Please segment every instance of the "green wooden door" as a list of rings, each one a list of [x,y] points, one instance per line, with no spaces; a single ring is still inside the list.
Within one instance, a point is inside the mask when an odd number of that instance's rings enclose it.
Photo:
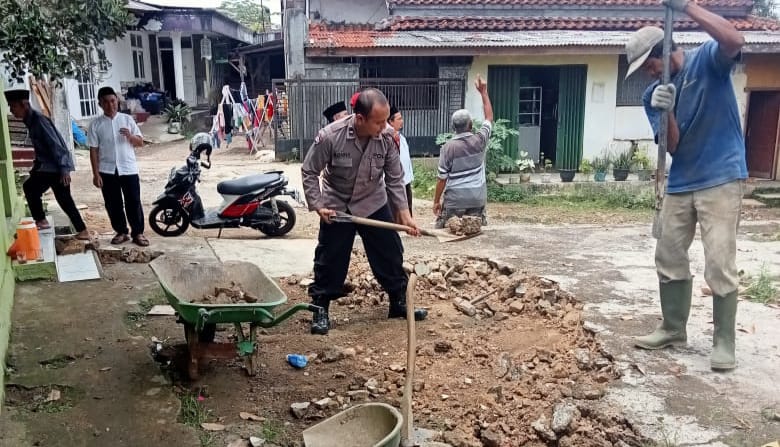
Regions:
[[[506,126],[512,129],[517,129],[519,125],[518,121],[519,105],[519,90],[522,85],[526,81],[526,77],[522,75],[522,68],[517,66],[489,66],[488,71],[488,91],[494,111],[495,120],[503,119],[509,121]],[[517,138],[507,138],[504,142],[504,153],[514,160],[517,159],[518,147],[518,143]]]
[[[584,116],[587,74],[587,66],[561,66],[559,77],[557,134],[556,169],[577,169],[581,161],[583,150]]]

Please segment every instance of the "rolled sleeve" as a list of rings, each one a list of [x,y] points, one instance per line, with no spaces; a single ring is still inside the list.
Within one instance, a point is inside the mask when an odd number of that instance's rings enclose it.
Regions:
[[[143,135],[140,129],[135,120],[130,117],[128,125],[132,135],[136,136],[143,137]]]
[[[489,140],[492,129],[492,124],[489,120],[485,120],[482,124],[478,134],[483,145],[486,146]]]
[[[714,72],[723,75],[730,75],[731,70],[734,66],[741,58],[741,52],[733,58],[730,58],[724,54],[720,49],[720,44],[714,40],[706,42],[702,45],[701,51],[705,51],[707,57]]]
[[[438,167],[437,178],[443,180],[447,180],[452,168],[452,164],[451,151],[448,150],[446,142],[445,145],[441,147]]]
[[[96,119],[90,123],[90,125],[87,134],[88,146],[91,148],[99,148],[99,140],[97,130],[96,128],[97,124]]]
[[[325,133],[321,130],[315,139],[306,156],[301,168],[304,194],[310,211],[317,211],[323,207],[322,194],[320,187],[320,174],[331,157],[332,146],[328,138],[325,137]]]
[[[400,160],[400,152],[395,146],[395,142],[392,140],[385,143],[392,146],[387,152],[384,168],[385,180],[387,195],[393,209],[398,210],[408,209],[408,205],[405,187],[403,180],[403,171]]]

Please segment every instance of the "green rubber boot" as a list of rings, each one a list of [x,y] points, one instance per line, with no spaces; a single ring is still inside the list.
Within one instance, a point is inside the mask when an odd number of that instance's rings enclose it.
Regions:
[[[735,323],[737,307],[737,290],[724,296],[713,296],[713,318],[714,322],[713,341],[713,350],[711,356],[711,369],[717,371],[726,371],[736,368],[735,349]]]
[[[660,297],[663,319],[662,323],[655,331],[648,335],[635,338],[635,346],[640,348],[653,350],[673,346],[685,345],[687,341],[686,325],[689,316],[692,297],[692,279],[660,283]]]

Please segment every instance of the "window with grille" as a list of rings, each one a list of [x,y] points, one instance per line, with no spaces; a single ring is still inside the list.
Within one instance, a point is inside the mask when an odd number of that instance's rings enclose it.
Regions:
[[[438,77],[438,64],[434,58],[422,57],[370,57],[360,59],[360,78],[366,80],[361,87],[376,87],[384,92],[390,103],[402,110],[430,110],[439,108],[439,83],[435,81],[421,83],[417,82],[407,84],[395,82],[391,85],[375,85],[369,80],[380,78],[433,79]]]
[[[105,48],[101,47],[96,48],[97,58],[97,68],[100,73],[105,73],[109,71],[110,64],[107,58]]]
[[[625,78],[629,65],[625,56],[619,56],[617,85],[616,106],[643,106],[642,97],[646,89],[655,80],[640,69],[635,72],[627,80]]]
[[[94,80],[91,70],[82,70],[77,78],[78,86],[80,111],[82,117],[90,117],[97,114],[97,105]]]
[[[144,56],[143,43],[142,36],[138,34],[130,34],[131,42],[134,75],[136,79],[145,79],[144,64]]]

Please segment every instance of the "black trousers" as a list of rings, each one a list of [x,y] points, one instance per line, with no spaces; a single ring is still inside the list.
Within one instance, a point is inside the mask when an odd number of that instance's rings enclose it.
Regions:
[[[140,180],[138,175],[124,175],[99,173],[103,182],[102,193],[105,205],[113,230],[119,234],[129,234],[133,237],[144,233],[144,217],[140,195]],[[129,221],[130,231],[127,230]]]
[[[402,266],[403,260],[403,248],[400,237],[396,231],[346,223],[328,223],[321,222],[314,261],[314,282],[307,291],[313,299],[332,300],[344,296],[343,287],[348,271],[354,239],[357,233],[361,236],[371,270],[379,283],[389,295],[391,304],[405,300],[408,277]],[[369,217],[373,219],[389,222],[393,221],[389,206],[386,205]]]
[[[52,189],[55,199],[63,211],[68,217],[76,232],[81,232],[87,228],[75,204],[71,194],[70,187],[62,184],[61,178],[61,174],[35,171],[31,171],[30,176],[23,184],[24,194],[33,219],[37,222],[46,218],[42,201],[42,195],[50,188]]]

